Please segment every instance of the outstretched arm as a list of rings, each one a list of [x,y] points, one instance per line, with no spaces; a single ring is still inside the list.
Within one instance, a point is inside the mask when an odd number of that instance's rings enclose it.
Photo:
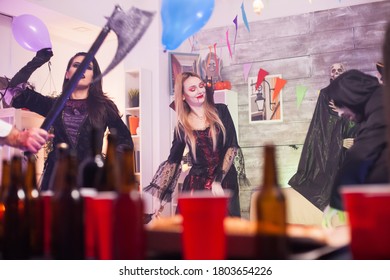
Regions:
[[[10,81],[9,83],[9,87],[12,88],[22,83],[26,83],[34,71],[50,60],[50,59],[53,55],[52,49],[50,48],[45,48],[40,50],[36,53],[35,57],[19,70]]]
[[[24,151],[29,151],[35,153],[39,151],[49,138],[50,140],[55,135],[51,134],[44,130],[39,128],[32,128],[25,130],[21,131],[16,128],[11,126],[9,133],[5,136],[0,138],[0,145],[6,145],[18,148]],[[5,125],[2,121],[1,125],[3,126]]]

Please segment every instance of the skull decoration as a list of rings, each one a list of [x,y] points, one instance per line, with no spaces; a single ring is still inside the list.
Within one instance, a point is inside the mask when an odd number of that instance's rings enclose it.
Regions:
[[[330,80],[333,81],[335,79],[345,71],[345,67],[340,63],[336,63],[332,65],[330,69]]]

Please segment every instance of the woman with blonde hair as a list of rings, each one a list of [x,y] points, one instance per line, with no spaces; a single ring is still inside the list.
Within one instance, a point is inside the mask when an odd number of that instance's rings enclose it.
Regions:
[[[242,155],[238,144],[235,127],[227,106],[223,104],[214,104],[212,95],[204,82],[197,73],[185,72],[178,75],[175,82],[175,98],[174,107],[177,117],[174,138],[168,159],[161,163],[151,183],[143,190],[160,199],[160,203],[170,202],[181,170],[181,162],[184,150],[188,145],[192,166],[183,183],[182,192],[190,192],[204,190],[209,190],[215,196],[223,194],[225,190],[230,190],[231,198],[228,207],[228,215],[233,216],[240,216],[240,212],[238,178],[246,180],[243,165]],[[237,171],[234,163],[237,153],[241,156],[239,162],[239,177]],[[158,215],[160,206],[156,205],[152,215]]]

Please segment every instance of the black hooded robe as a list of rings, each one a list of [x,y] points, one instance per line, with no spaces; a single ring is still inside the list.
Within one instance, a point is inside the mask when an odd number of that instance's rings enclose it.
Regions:
[[[348,108],[360,118],[360,126],[353,145],[347,152],[343,163],[336,177],[332,190],[330,201],[330,206],[337,209],[344,210],[340,187],[346,185],[354,185],[379,184],[388,183],[387,143],[386,130],[387,126],[385,116],[383,89],[377,78],[366,74],[357,70],[349,70],[341,75],[330,85],[325,90],[331,99],[332,98],[337,106],[343,106]]]
[[[296,174],[287,183],[302,195],[318,208],[323,211],[325,207],[329,204],[330,193],[338,170],[344,159],[346,150],[343,146],[343,139],[348,138],[355,138],[358,127],[356,123],[339,117],[329,106],[330,97],[321,89],[314,113],[306,136]]]

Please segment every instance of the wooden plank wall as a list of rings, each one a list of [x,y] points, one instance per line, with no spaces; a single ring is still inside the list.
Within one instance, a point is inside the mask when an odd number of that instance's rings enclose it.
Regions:
[[[381,49],[385,26],[390,17],[390,1],[359,5],[255,22],[250,23],[250,33],[242,23],[238,30],[233,55],[229,62],[223,64],[222,73],[222,79],[231,81],[234,91],[238,91],[239,126],[237,130],[239,134],[240,142],[245,157],[246,171],[252,185],[250,188],[241,188],[241,205],[243,216],[248,215],[250,194],[261,184],[263,163],[262,148],[266,142],[273,142],[277,147],[278,165],[280,181],[283,187],[288,187],[288,181],[296,171],[302,147],[306,134],[316,103],[319,90],[329,84],[329,73],[330,65],[339,62],[343,63],[347,69],[357,69],[376,76],[375,62],[382,60]],[[283,90],[283,123],[253,124],[249,123],[248,110],[248,97],[247,84],[243,76],[243,66],[246,62],[252,64],[249,76],[257,76],[258,69],[263,68],[271,74],[280,74],[288,81]],[[210,51],[205,46],[213,45],[216,39],[226,32],[227,27],[219,27],[200,31],[196,37],[200,47],[194,50],[202,53]],[[297,107],[295,91],[298,84],[309,88],[300,107]],[[218,47],[226,49],[226,45],[219,43]],[[235,33],[230,29],[230,38]],[[295,144],[298,150],[289,146]]]

